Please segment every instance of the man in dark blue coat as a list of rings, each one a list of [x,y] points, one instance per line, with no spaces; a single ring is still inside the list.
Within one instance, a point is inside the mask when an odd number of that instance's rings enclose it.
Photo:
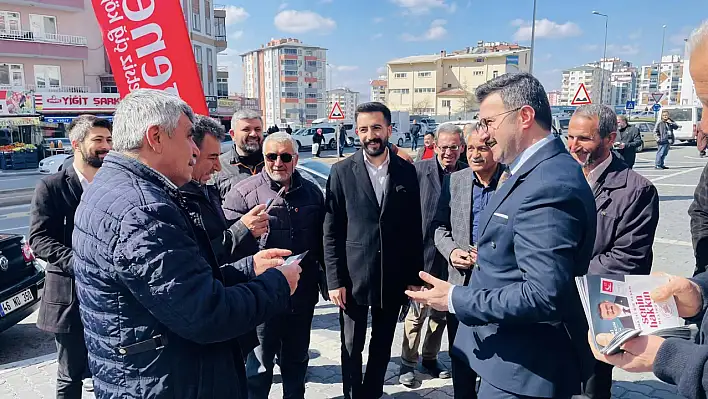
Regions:
[[[587,341],[587,325],[573,278],[586,274],[595,238],[595,206],[592,193],[577,163],[564,148],[562,141],[551,134],[552,115],[545,91],[538,80],[529,73],[503,75],[479,87],[476,94],[480,102],[480,119],[478,128],[492,150],[495,160],[509,166],[501,178],[496,192],[480,216],[477,266],[472,272],[468,286],[455,286],[422,273],[423,280],[434,286],[430,291],[408,293],[412,298],[455,314],[460,323],[452,352],[465,360],[483,379],[478,392],[480,398],[568,398],[580,392],[583,379],[588,376],[593,360]]]
[[[298,265],[281,265],[288,250],[269,250],[245,259],[251,270],[273,267],[248,283],[225,287],[225,278],[210,247],[208,234],[201,228],[198,213],[181,195],[178,188],[191,180],[198,149],[192,138],[193,111],[182,100],[163,91],[142,89],[134,91],[123,99],[115,111],[113,138],[115,152],[110,152],[92,183],[84,193],[76,213],[73,237],[74,267],[77,293],[97,398],[246,398],[243,364],[233,356],[233,339],[287,308],[290,295],[296,288],[300,270]]]

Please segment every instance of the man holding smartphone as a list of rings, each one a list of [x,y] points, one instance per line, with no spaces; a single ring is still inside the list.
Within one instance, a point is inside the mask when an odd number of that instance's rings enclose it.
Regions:
[[[661,116],[661,120],[657,124],[654,131],[658,147],[656,155],[655,169],[669,169],[664,164],[665,159],[668,154],[670,147],[674,140],[674,130],[681,128],[671,119],[667,110],[663,110]]]
[[[479,216],[501,182],[504,167],[495,161],[490,148],[485,142],[483,137],[477,132],[475,124],[467,124],[464,129],[467,147],[467,157],[470,167],[451,174],[444,178],[436,214],[431,227],[435,231],[434,238],[437,249],[448,262],[448,282],[457,285],[467,285],[473,268],[477,259],[477,247]],[[454,393],[454,398],[476,398],[476,384],[477,374],[461,359],[457,358],[451,350],[459,324],[455,314],[447,313],[447,320]]]

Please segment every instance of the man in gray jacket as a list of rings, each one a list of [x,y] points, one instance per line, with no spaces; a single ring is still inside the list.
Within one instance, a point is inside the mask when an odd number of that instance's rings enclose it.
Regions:
[[[680,129],[680,126],[675,123],[669,116],[669,111],[663,110],[661,116],[661,120],[657,124],[654,131],[656,138],[658,147],[656,155],[655,169],[669,169],[664,164],[665,159],[668,154],[670,147],[674,140],[674,130]]]

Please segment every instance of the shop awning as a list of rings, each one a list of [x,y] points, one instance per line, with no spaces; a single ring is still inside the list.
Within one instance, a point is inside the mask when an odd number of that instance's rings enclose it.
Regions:
[[[78,116],[44,116],[43,121],[47,123],[51,123],[56,124],[61,123],[68,124],[78,117]],[[113,119],[113,115],[95,115],[96,117],[106,119],[112,122]]]
[[[21,126],[38,126],[40,122],[40,117],[4,117],[0,119],[0,127]]]

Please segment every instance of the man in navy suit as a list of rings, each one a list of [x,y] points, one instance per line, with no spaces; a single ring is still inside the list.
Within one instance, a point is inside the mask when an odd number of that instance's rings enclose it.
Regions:
[[[593,195],[578,164],[565,149],[562,141],[551,134],[551,111],[545,91],[539,81],[529,73],[503,75],[479,87],[476,92],[480,107],[478,131],[485,137],[496,161],[508,165],[495,194],[480,216],[477,267],[472,271],[469,286],[454,286],[421,272],[421,277],[434,288],[423,292],[407,292],[411,298],[439,310],[450,310],[460,322],[452,353],[463,359],[482,377],[479,398],[568,398],[581,392],[581,382],[589,375],[593,364],[589,347],[585,343],[588,329],[573,278],[587,273],[595,238],[596,216]]]

